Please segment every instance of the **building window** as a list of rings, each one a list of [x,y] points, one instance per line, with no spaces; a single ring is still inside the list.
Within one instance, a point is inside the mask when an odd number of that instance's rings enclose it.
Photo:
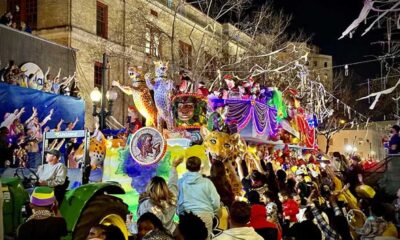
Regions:
[[[158,17],[158,15],[157,11],[156,11],[152,9],[150,11],[151,15],[156,16],[154,17]]]
[[[101,37],[103,38],[107,38],[108,36],[108,6],[100,2],[97,2],[97,6],[96,25],[96,34]]]
[[[312,62],[314,63],[314,67],[317,67],[318,66],[318,62],[316,61]]]
[[[94,87],[96,87],[101,88],[102,78],[102,73],[103,75],[102,68],[102,63],[100,62],[95,62],[94,67]]]
[[[324,62],[324,67],[327,68],[328,66],[328,62]]]
[[[174,7],[173,6],[173,0],[167,0],[167,6],[170,8]]]
[[[159,30],[158,30],[153,27],[148,26],[147,28],[146,26],[146,34],[145,39],[146,37],[145,48],[145,53],[149,56],[157,57],[157,58],[161,57],[161,43],[160,38],[161,34]]]
[[[181,41],[179,41],[179,54],[181,62],[181,66],[188,69],[191,67],[192,63],[192,46],[188,44]]]
[[[348,143],[348,138],[344,138],[344,144],[347,145]]]
[[[7,0],[7,9],[9,12],[10,10],[13,15],[13,21],[17,22],[17,27],[20,28],[22,22],[25,22],[27,26],[31,27],[31,29],[36,29],[37,27],[37,0]],[[19,8],[19,12],[16,12],[16,6],[20,7]]]

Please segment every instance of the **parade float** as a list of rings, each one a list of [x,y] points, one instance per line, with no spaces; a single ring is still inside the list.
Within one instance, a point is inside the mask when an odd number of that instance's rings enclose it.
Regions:
[[[223,161],[236,196],[243,196],[242,186],[235,169],[235,159],[243,157],[247,172],[255,168],[254,161],[266,160],[273,163],[275,169],[281,168],[293,175],[299,167],[305,172],[318,173],[318,162],[314,156],[316,117],[311,113],[307,112],[300,106],[296,90],[288,89],[283,92],[272,86],[262,86],[252,78],[236,83],[228,75],[221,79],[225,84],[217,89],[208,89],[201,85],[196,88],[187,86],[186,79],[179,87],[175,87],[172,80],[168,79],[168,63],[156,62],[154,74],[145,74],[140,67],[130,67],[128,73],[132,84],[124,86],[117,82],[112,83],[126,94],[132,96],[134,105],[129,108],[129,129],[102,130],[97,129],[92,133],[83,130],[84,105],[82,100],[9,85],[11,94],[15,91],[31,91],[23,94],[38,99],[45,97],[42,102],[26,100],[22,103],[18,101],[7,102],[8,94],[4,100],[9,106],[6,111],[22,117],[13,109],[36,109],[41,114],[49,109],[53,109],[52,116],[48,117],[48,133],[44,133],[44,143],[42,151],[52,146],[62,146],[64,139],[81,139],[73,142],[75,146],[71,152],[66,153],[64,161],[68,167],[69,189],[60,208],[67,221],[72,238],[78,239],[82,238],[89,225],[98,222],[113,224],[122,228],[127,213],[120,199],[127,204],[130,212],[136,213],[139,195],[144,192],[149,179],[157,175],[167,179],[173,158],[197,156],[202,160],[202,172],[208,175],[212,162]],[[72,131],[69,124],[65,131],[58,127],[61,119],[66,119],[77,113],[80,120],[76,127],[77,131]],[[104,216],[99,214],[83,219],[82,215],[105,203],[115,206]],[[186,171],[183,163],[177,168],[179,176]],[[9,230],[22,218],[18,215]],[[75,100],[79,109],[70,107]],[[149,91],[154,91],[154,100]],[[47,118],[43,113],[39,119]],[[127,232],[125,228],[123,232],[127,237]],[[3,115],[10,117],[5,111]],[[22,200],[14,203],[22,204]]]

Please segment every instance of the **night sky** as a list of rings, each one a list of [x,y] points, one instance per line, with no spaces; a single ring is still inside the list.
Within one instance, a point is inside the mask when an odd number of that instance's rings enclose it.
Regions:
[[[352,21],[358,17],[363,5],[363,0],[274,0],[275,9],[283,9],[285,13],[289,14],[293,17],[289,31],[295,32],[301,29],[308,35],[311,36],[312,43],[320,47],[321,53],[333,56],[333,66],[338,65],[368,60],[374,58],[370,55],[378,55],[382,49],[377,45],[371,45],[372,42],[383,39],[383,35],[379,30],[371,31],[362,38],[361,34],[366,27],[363,23],[354,35],[352,39],[347,38],[338,40],[344,30],[350,25]],[[364,79],[379,76],[379,62],[368,64],[363,64],[349,67],[354,71],[361,76],[360,81],[367,81]],[[254,6],[263,4],[267,0],[253,0]]]

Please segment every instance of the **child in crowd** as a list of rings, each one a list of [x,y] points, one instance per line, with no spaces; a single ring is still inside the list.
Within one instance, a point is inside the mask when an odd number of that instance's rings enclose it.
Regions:
[[[283,209],[283,215],[285,219],[285,220],[289,220],[290,224],[295,223],[297,222],[297,218],[296,216],[299,212],[299,206],[290,194],[289,195],[286,191],[282,191],[278,193],[279,199],[282,203]]]

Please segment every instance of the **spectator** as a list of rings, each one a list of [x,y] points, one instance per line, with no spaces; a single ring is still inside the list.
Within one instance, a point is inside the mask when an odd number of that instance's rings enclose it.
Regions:
[[[216,188],[217,191],[220,196],[222,203],[229,208],[232,204],[235,198],[232,189],[231,185],[227,177],[224,163],[220,161],[216,161],[212,164],[210,172],[210,179],[213,183]]]
[[[278,185],[280,191],[285,190],[286,188],[287,175],[285,171],[281,169],[280,169],[276,172]]]
[[[26,222],[19,226],[17,230],[17,240],[42,239],[48,239],[55,240],[67,235],[67,228],[65,220],[59,214],[55,197],[54,192],[51,188],[47,187],[36,187],[33,192],[30,199],[30,203],[33,213]]]
[[[8,137],[9,132],[8,128],[4,126],[5,127],[0,127],[0,166],[1,168],[5,167],[5,162],[7,161],[11,162],[12,158],[12,150],[10,149],[11,145],[10,141]]]
[[[24,22],[22,20],[21,25],[21,31],[23,31],[28,33],[32,33],[32,29],[29,27],[31,26],[29,26]]]
[[[210,236],[211,236],[213,219],[214,214],[217,214],[220,207],[220,197],[215,187],[212,182],[208,179],[204,177],[199,173],[201,166],[201,160],[197,157],[189,157],[186,162],[186,167],[188,171],[182,177],[178,182],[179,195],[178,200],[178,214],[182,214],[183,212],[188,211],[192,212],[201,218],[205,223]]]
[[[297,191],[300,196],[301,201],[301,205],[305,206],[307,203],[307,198],[309,197],[310,193],[310,188],[307,184],[304,178],[304,172],[300,169],[296,171],[296,179],[297,183],[296,185]]]
[[[292,196],[288,193],[286,191],[282,191],[277,195],[279,195],[279,199],[282,203],[283,209],[283,215],[285,219],[290,221],[290,223],[294,223],[297,222],[297,218],[296,216],[299,212],[299,208],[298,204],[294,201]]]
[[[397,199],[396,198],[393,202],[393,205],[395,209],[395,217],[397,224],[400,224],[400,188],[399,188],[396,193]]]
[[[398,154],[400,151],[400,135],[399,137],[400,126],[396,125],[393,125],[390,132],[391,133],[391,137],[389,141],[389,154]]]
[[[173,218],[176,211],[176,206],[178,191],[177,180],[178,182],[178,176],[176,168],[183,160],[183,158],[178,158],[173,161],[169,179],[168,186],[163,178],[156,176],[152,178],[150,182],[147,186],[146,191],[139,201],[139,204],[137,212],[138,218],[146,212],[150,212],[157,216],[161,221],[166,229],[172,233],[173,233],[175,229],[175,225],[173,221]]]
[[[268,187],[269,190],[276,194],[279,192],[279,189],[276,178],[276,175],[273,169],[273,166],[271,162],[267,162],[266,164],[265,171],[266,179]]]
[[[174,233],[174,236],[176,240],[206,240],[208,237],[208,231],[204,222],[197,216],[192,213],[188,212],[185,212],[179,216],[179,223]]]
[[[297,240],[321,240],[322,238],[321,232],[319,228],[315,225],[313,221],[314,217],[312,212],[310,208],[307,208],[304,215],[306,220],[300,223],[295,223],[288,231],[287,236],[296,238],[294,239]]]
[[[1,16],[0,20],[0,24],[6,25],[9,26],[11,25],[13,17],[11,12],[7,12]]]
[[[373,203],[371,207],[371,211],[372,215],[368,218],[367,219],[362,228],[358,228],[356,229],[356,233],[360,236],[361,240],[372,240],[376,237],[378,236],[382,236],[382,235],[387,227],[387,223],[383,218],[384,212],[384,208],[381,204],[377,203]]]
[[[249,226],[253,227],[257,233],[265,239],[276,240],[281,239],[282,235],[276,224],[267,220],[267,214],[265,206],[260,201],[260,197],[257,191],[251,191],[248,195],[248,199],[251,205],[251,213],[250,222]]]
[[[92,226],[90,230],[88,235],[87,240],[94,239],[98,239],[105,240],[107,236],[107,226],[101,224],[97,224],[93,226]]]
[[[396,237],[398,236],[398,232],[395,224],[394,224],[396,221],[396,214],[394,206],[390,204],[384,204],[385,211],[383,217],[387,223],[387,227],[383,233],[382,232],[382,236],[387,237]]]
[[[262,196],[262,200],[266,201],[265,200],[264,198],[264,194],[267,190],[268,192],[267,180],[265,175],[261,173],[262,169],[258,160],[253,160],[258,170],[253,170],[253,171],[249,176],[245,177],[244,174],[242,166],[242,162],[241,158],[238,158],[237,161],[238,170],[238,174],[241,180],[244,191],[245,190],[246,194],[251,191],[255,190]]]
[[[255,231],[253,227],[248,227],[247,223],[248,224],[250,220],[251,214],[251,209],[250,205],[244,202],[235,201],[232,205],[229,218],[230,225],[230,229],[224,231],[218,236],[213,239],[218,240],[223,240],[244,239],[261,240],[264,238]]]
[[[172,237],[164,227],[161,221],[157,216],[152,213],[148,212],[142,214],[138,220],[137,224],[138,226],[138,234],[137,236],[139,240],[144,239],[142,240],[149,239],[171,240],[173,239]]]
[[[350,161],[351,165],[349,167],[346,171],[344,177],[345,175],[345,183],[349,185],[349,189],[351,193],[355,196],[357,196],[356,192],[355,190],[358,185],[363,184],[363,180],[362,173],[363,171],[359,163],[361,161],[360,157],[356,156],[351,156]]]
[[[106,228],[106,240],[125,240],[125,237],[120,229],[116,226],[112,225],[108,225]],[[161,238],[163,240],[169,240],[171,239],[167,239]]]
[[[322,232],[325,238],[325,240],[335,240],[340,239],[340,235],[333,229],[325,219],[322,214],[321,212],[315,205],[312,201],[315,196],[318,200],[318,198],[316,190],[313,190],[308,199],[307,200],[307,204],[309,205],[313,215],[313,217],[315,217],[317,225],[319,226],[319,228]],[[306,217],[308,219],[309,219],[307,215]]]
[[[334,152],[333,155],[333,164],[335,168],[336,171],[345,172],[348,167],[348,164],[345,157],[338,152]]]

